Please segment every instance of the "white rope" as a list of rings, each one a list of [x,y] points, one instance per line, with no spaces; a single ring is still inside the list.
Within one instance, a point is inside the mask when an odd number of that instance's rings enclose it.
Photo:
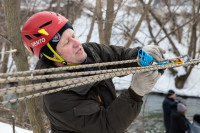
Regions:
[[[5,73],[0,73],[0,77],[2,78],[6,78],[10,76],[16,76],[16,77],[28,75],[39,74],[51,72],[62,71],[68,70],[81,69],[86,68],[97,67],[108,66],[115,65],[119,65],[131,63],[137,62],[140,60],[138,59],[134,60],[127,60],[112,62],[99,63],[91,64],[86,64],[74,66],[66,67],[49,68],[47,69],[34,70],[28,71],[15,72]],[[165,59],[160,62],[169,61],[177,61],[177,59]]]
[[[13,49],[13,50],[1,52],[0,53],[0,54],[4,53],[2,54],[8,54],[17,52],[17,49]]]
[[[82,85],[91,83],[107,79],[112,78],[118,76],[124,76],[133,73],[137,73],[147,71],[157,70],[160,69],[171,68],[179,66],[186,66],[194,64],[196,64],[200,63],[200,60],[196,61],[195,61],[179,64],[174,64],[158,65],[154,65],[154,67],[143,67],[143,69],[133,69],[133,70],[126,68],[126,70],[124,71],[113,72],[104,74],[96,75],[94,75],[98,77],[99,78],[94,78],[94,76],[87,77],[85,78],[81,78],[77,80],[72,81],[70,82],[75,83],[68,86],[62,87],[57,89],[49,90],[38,93],[15,99],[8,101],[1,102],[1,104],[5,105],[6,104],[15,102],[20,101],[27,99],[36,97],[41,96],[43,95],[52,93],[64,90],[68,90],[70,88],[77,87]],[[60,85],[63,86],[63,84]]]
[[[91,75],[107,73],[122,71],[125,71],[130,69],[134,70],[135,69],[143,69],[148,67],[131,67],[133,68],[129,68],[113,69],[104,70],[92,71],[80,72],[66,73],[66,72],[63,74],[54,74],[46,75],[34,76],[20,77],[16,77],[4,79],[0,79],[0,83],[5,83],[21,81],[26,81],[35,80],[48,79],[55,78],[53,79],[64,77],[68,77],[68,79],[67,81],[61,80],[60,81],[36,84],[15,87],[5,88],[0,89],[0,96],[2,96],[6,94],[20,93],[28,91],[38,90],[51,87],[56,87],[61,85],[59,84],[63,84],[66,85],[71,84],[72,79],[69,80],[69,77],[77,78],[77,76]],[[156,67],[154,66],[149,66],[148,68],[150,69],[152,67]],[[134,60],[134,62],[136,61],[138,60]]]

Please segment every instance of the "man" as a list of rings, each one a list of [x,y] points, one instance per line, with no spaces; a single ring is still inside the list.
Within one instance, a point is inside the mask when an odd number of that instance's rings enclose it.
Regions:
[[[171,121],[170,126],[169,133],[191,133],[191,128],[190,130],[191,124],[188,119],[187,119],[185,115],[186,113],[187,108],[186,107],[183,103],[178,103],[177,106],[177,111],[173,111],[171,114],[170,119],[171,117]]]
[[[167,95],[164,100],[162,105],[164,114],[164,124],[166,131],[166,133],[169,133],[170,125],[170,116],[172,112],[172,111],[176,111],[177,103],[175,99],[176,95],[174,91],[173,90],[169,90]]]
[[[142,103],[142,98],[145,94],[149,93],[161,75],[158,71],[151,71],[134,75],[131,85],[127,91],[117,97],[116,96],[115,88],[111,79],[106,80],[70,89],[69,91],[62,91],[46,95],[43,96],[43,109],[50,121],[52,133],[122,133],[138,115],[140,111]],[[22,30],[22,34],[25,46],[31,52],[40,58],[37,64],[36,69],[50,68],[55,67],[69,67],[73,65],[78,65],[96,63],[136,59],[138,51],[141,48],[127,49],[122,47],[102,45],[95,43],[91,43],[81,44],[74,34],[73,27],[69,25],[68,20],[59,14],[45,11],[37,13],[28,19],[24,25]],[[149,45],[142,48],[144,50],[153,57],[157,61],[161,60],[165,51],[160,48],[159,46]],[[130,63],[125,65],[102,67],[69,71],[61,71],[64,73],[70,73],[76,71],[85,71],[117,68],[124,67],[133,67],[139,65],[136,63]],[[42,82],[48,82],[55,81],[57,80],[48,78]],[[59,78],[62,79],[69,79],[70,77],[65,78]]]
[[[193,122],[191,128],[192,131],[190,132],[195,133],[200,133],[200,114],[195,114],[193,117]]]

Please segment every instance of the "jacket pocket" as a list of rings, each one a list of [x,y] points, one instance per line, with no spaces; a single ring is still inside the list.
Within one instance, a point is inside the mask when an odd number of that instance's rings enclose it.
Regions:
[[[95,113],[99,111],[100,110],[100,106],[99,103],[96,102],[91,100],[87,100],[85,101],[78,105],[79,106],[74,107],[74,115],[77,116],[90,115]]]

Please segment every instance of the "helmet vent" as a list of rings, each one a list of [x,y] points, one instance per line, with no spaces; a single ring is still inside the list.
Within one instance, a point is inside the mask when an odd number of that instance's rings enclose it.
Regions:
[[[32,35],[38,38],[42,36],[42,34],[34,34]]]
[[[24,35],[28,40],[32,40],[34,38],[32,38],[28,35]]]
[[[44,27],[52,23],[52,21],[50,21],[44,24],[39,27],[40,28]]]
[[[32,47],[30,47],[31,50],[34,55],[34,51]]]

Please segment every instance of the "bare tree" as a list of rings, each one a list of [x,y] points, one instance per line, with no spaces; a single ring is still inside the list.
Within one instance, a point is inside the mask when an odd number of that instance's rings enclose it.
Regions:
[[[96,16],[96,7],[93,12],[93,15],[91,24],[88,36],[87,37],[86,43],[87,41],[88,43],[91,38],[92,33],[95,22]]]
[[[109,45],[110,44],[110,40],[112,31],[112,27],[114,20],[116,16],[116,14],[114,12],[114,4],[115,4],[114,0],[107,0],[107,4],[106,17],[105,24],[105,28],[104,32],[105,32],[104,36],[105,40],[105,44]]]
[[[0,73],[6,73],[7,71],[7,67],[9,54],[4,54],[3,59],[0,64],[1,68],[0,66]],[[9,50],[9,46],[8,43],[2,42],[3,44],[0,46],[4,46],[4,50],[7,51]],[[4,88],[6,84],[2,84],[1,83],[0,88]],[[0,97],[0,101],[4,100],[2,99],[4,98]]]
[[[29,67],[25,52],[25,50],[22,42],[22,38],[20,30],[20,0],[3,0],[3,2],[5,17],[6,22],[8,31],[8,35],[12,43],[12,48],[17,49],[17,52],[12,55],[14,56],[12,56],[14,60],[18,71],[30,70],[29,69]],[[38,112],[38,110],[39,110],[36,105],[36,99],[32,98],[34,99],[26,100],[26,109],[27,109],[30,122],[32,124],[33,132],[36,133],[45,133],[45,132],[41,118],[40,114],[42,113]],[[20,82],[21,85],[23,85],[27,84],[27,82]],[[29,95],[33,93],[31,92],[28,92],[23,95]]]
[[[141,17],[134,30],[130,37],[125,45],[126,48],[130,47],[132,41],[135,37],[135,36],[139,29],[141,25],[141,24],[149,10],[149,8],[151,4],[152,0],[149,0],[148,4],[146,5],[148,6],[144,6],[144,10],[145,9]],[[144,3],[143,0],[139,0],[143,3]]]
[[[99,40],[101,44],[105,44],[104,33],[103,24],[102,11],[102,7],[101,0],[96,0],[96,10],[97,14],[96,12],[97,16],[98,29],[99,33]]]
[[[98,26],[99,36],[99,40],[101,44],[103,44],[110,45],[110,41],[111,37],[113,23],[119,10],[120,9],[122,4],[122,0],[118,1],[118,5],[116,11],[114,11],[115,1],[116,0],[107,0],[106,11],[106,16],[105,20],[103,17],[102,6],[102,1],[100,0],[96,0],[96,13]]]
[[[193,19],[192,27],[191,29],[190,44],[188,50],[188,55],[192,58],[194,59],[196,57],[197,53],[197,38],[198,40],[197,33],[197,24],[199,19],[194,16],[197,16],[199,14],[200,8],[200,3],[198,6],[197,10],[195,10],[196,2],[197,1],[193,0],[192,16],[196,19]],[[179,76],[176,77],[175,82],[176,80],[175,84],[177,88],[183,88],[184,85],[187,79],[192,71],[193,67],[194,69],[193,64],[192,66],[189,66],[189,70],[187,66],[186,68],[185,66],[185,70],[187,70],[186,74]]]

